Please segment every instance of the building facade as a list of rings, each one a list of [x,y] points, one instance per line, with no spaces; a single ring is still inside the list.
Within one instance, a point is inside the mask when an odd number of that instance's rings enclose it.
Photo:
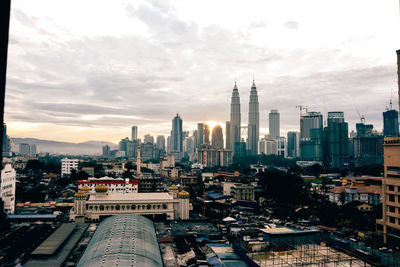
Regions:
[[[1,172],[0,189],[0,201],[4,201],[4,212],[8,214],[14,214],[15,210],[15,205],[16,183],[16,171],[12,166],[12,165],[8,163],[4,167]]]
[[[103,218],[114,215],[125,214],[138,214],[150,216],[155,216],[159,215],[164,216],[168,220],[185,220],[189,219],[189,214],[190,204],[189,200],[190,194],[185,191],[178,192],[178,187],[171,188],[169,193],[147,193],[125,194],[112,193],[108,192],[108,187],[104,185],[98,185],[95,189],[95,193],[88,193],[84,191],[80,191],[75,194],[74,206],[70,212],[70,221],[81,222],[89,221],[94,222],[99,221]]]
[[[233,162],[232,150],[220,149],[205,148],[198,152],[198,162],[204,166],[205,167],[225,167],[231,165]]]
[[[70,175],[73,169],[77,171],[78,170],[78,166],[79,160],[77,159],[71,159],[65,158],[61,160],[61,175]]]
[[[400,136],[395,137],[388,137],[384,139],[384,167],[383,190],[383,197],[382,207],[383,213],[382,220],[378,220],[378,223],[382,225],[382,229],[384,236],[384,241],[395,244],[399,244],[400,240],[400,155]],[[400,50],[397,50],[398,82],[399,106],[400,108]]]
[[[82,190],[91,193],[95,193],[95,188],[99,185],[103,185],[107,186],[110,193],[139,193],[139,184],[138,180],[134,179],[113,178],[109,177],[103,177],[101,178],[89,178],[85,180],[78,180],[78,190]]]

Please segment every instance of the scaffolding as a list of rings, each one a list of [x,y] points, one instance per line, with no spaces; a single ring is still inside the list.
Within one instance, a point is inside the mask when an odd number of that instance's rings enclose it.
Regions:
[[[315,243],[307,244],[291,244],[287,243],[283,244],[278,244],[271,242],[269,247],[260,252],[250,252],[246,254],[261,267],[278,266],[276,267],[293,266],[308,266],[329,267],[352,266],[356,267],[373,266],[366,262],[336,249],[326,246]]]

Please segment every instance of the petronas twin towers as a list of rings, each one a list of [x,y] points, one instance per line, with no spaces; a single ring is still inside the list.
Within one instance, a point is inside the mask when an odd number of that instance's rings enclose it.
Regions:
[[[243,155],[245,151],[242,151],[241,140],[241,122],[240,99],[239,92],[237,86],[236,81],[233,90],[231,100],[230,125],[230,136],[229,141],[227,137],[227,147],[233,148],[233,155]],[[259,104],[258,100],[257,89],[254,80],[250,92],[249,106],[248,131],[248,137],[247,142],[246,149],[249,155],[256,155],[257,153],[259,137]],[[230,142],[228,145],[228,141]]]

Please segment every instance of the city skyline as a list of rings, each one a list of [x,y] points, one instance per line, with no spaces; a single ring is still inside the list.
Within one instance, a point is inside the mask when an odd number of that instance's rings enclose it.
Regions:
[[[257,1],[251,3],[211,2],[198,3],[177,1],[165,2],[139,1],[134,4],[96,1],[96,11],[90,13],[90,23],[86,23],[88,10],[92,10],[92,2],[85,3],[77,13],[73,2],[60,2],[55,4],[50,1],[18,1],[13,4],[11,14],[9,56],[5,111],[5,119],[10,137],[27,137],[74,142],[96,140],[116,142],[129,134],[131,125],[138,125],[140,139],[146,134],[168,136],[172,114],[180,113],[185,129],[194,130],[198,122],[215,121],[224,129],[229,117],[229,107],[232,85],[236,79],[241,99],[242,125],[247,125],[248,106],[242,102],[248,99],[253,72],[257,83],[260,111],[260,137],[268,133],[268,114],[271,109],[277,109],[281,115],[281,135],[285,136],[287,131],[299,131],[299,112],[295,105],[309,106],[309,111],[320,111],[326,119],[327,111],[343,111],[350,130],[355,129],[355,123],[359,121],[356,109],[366,116],[366,121],[380,131],[383,126],[382,114],[392,97],[393,106],[397,108],[395,61],[392,56],[400,41],[394,30],[399,24],[397,2],[334,1],[322,4],[317,1],[308,2],[318,12],[309,13],[310,6],[292,1],[269,3]],[[228,5],[232,11],[221,20],[219,14]],[[104,14],[116,19],[111,22],[102,22]],[[74,20],[70,20],[69,12],[74,12]],[[205,19],[202,15],[205,11],[210,15]],[[335,20],[339,11],[341,20]]]

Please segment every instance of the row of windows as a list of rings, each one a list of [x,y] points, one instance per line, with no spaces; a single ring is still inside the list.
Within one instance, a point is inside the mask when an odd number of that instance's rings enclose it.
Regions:
[[[396,218],[394,217],[388,216],[389,218],[389,222],[393,224],[396,224]],[[397,219],[397,224],[400,225],[400,219]]]
[[[388,206],[388,211],[394,213],[396,213],[396,207],[392,206]],[[397,208],[397,213],[400,214],[400,208]]]
[[[388,197],[388,201],[391,202],[395,202],[395,195],[393,194],[389,194]],[[397,197],[397,202],[400,203],[400,196]]]
[[[388,191],[395,191],[395,186],[391,185],[388,185],[387,188]],[[397,192],[400,192],[400,186],[397,186]]]
[[[86,205],[86,209],[91,210],[98,211],[111,210],[109,211],[118,210],[149,210],[153,209],[154,210],[167,209],[167,204],[160,204],[134,205],[122,205],[116,204],[118,205]]]

